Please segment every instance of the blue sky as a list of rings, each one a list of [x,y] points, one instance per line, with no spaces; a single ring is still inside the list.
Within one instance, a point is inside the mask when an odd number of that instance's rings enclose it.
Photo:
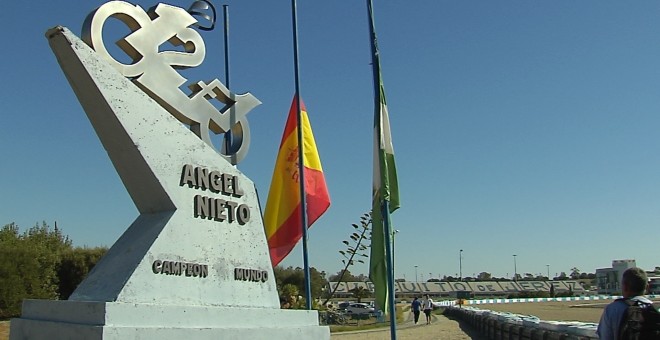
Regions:
[[[413,281],[416,267],[419,280],[459,273],[458,249],[463,249],[463,276],[486,271],[498,276],[513,275],[513,254],[517,255],[517,272],[545,273],[549,263],[551,274],[577,267],[587,272],[610,265],[612,259],[634,259],[646,270],[660,264],[657,254],[660,213],[660,3],[653,1],[450,1],[422,0],[401,2],[376,0],[374,6],[400,182],[402,208],[392,216],[396,230],[396,275]],[[52,225],[55,220],[76,245],[112,245],[138,214],[48,46],[44,33],[51,26],[62,25],[79,34],[84,17],[103,1],[72,2],[58,0],[34,4],[6,2],[0,16],[7,33],[1,63],[0,104],[3,120],[0,130],[1,184],[0,223],[17,222],[23,229],[43,220]],[[369,210],[371,196],[373,95],[365,1],[298,1],[301,92],[310,116],[332,200],[331,209],[310,229],[310,264],[331,274],[341,269],[339,250],[361,214]],[[248,115],[252,134],[251,151],[239,168],[255,181],[264,205],[276,154],[294,89],[293,79],[290,1],[229,1],[231,34],[231,88],[238,93],[249,91],[264,103]],[[190,80],[223,79],[222,32],[202,33],[208,49],[204,65],[186,74]],[[282,264],[303,266],[299,246]],[[191,3],[177,0],[169,4],[186,7]],[[367,274],[366,265],[351,271]],[[156,2],[138,1],[146,9]]]

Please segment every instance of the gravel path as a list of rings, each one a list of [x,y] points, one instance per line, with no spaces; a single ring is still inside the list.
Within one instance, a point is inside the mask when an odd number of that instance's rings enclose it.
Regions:
[[[420,318],[420,322],[416,326],[413,322],[409,314],[407,321],[397,325],[397,340],[414,340],[457,339],[468,339],[485,340],[486,338],[481,336],[476,332],[468,328],[462,328],[460,324],[456,321],[449,319],[442,315],[433,315],[431,325],[425,325],[423,314]],[[336,333],[332,333],[331,340],[382,340],[390,339],[390,328],[384,328],[376,330]]]

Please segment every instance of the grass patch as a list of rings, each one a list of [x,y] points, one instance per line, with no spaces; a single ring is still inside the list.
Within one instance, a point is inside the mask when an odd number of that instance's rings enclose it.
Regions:
[[[376,318],[371,318],[367,320],[348,320],[352,324],[338,325],[329,325],[331,333],[337,333],[342,332],[364,330],[377,329],[387,327],[390,325],[389,321],[389,317],[386,317],[386,321],[381,323],[376,322]],[[404,321],[404,307],[400,306],[396,306],[396,318],[398,324]]]
[[[369,324],[351,325],[330,325],[330,333],[337,333],[350,331],[365,330],[376,329],[385,327],[389,327],[389,322],[381,323],[377,323],[373,322]]]
[[[0,321],[0,340],[5,340],[9,339],[9,334],[10,322],[8,321]]]

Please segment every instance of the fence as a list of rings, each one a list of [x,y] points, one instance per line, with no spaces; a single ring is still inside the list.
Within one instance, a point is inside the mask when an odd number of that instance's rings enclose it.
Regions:
[[[598,296],[583,296],[567,297],[545,298],[523,298],[501,299],[478,299],[464,300],[464,305],[470,305],[512,303],[548,302],[580,301],[614,300],[622,296],[596,295]],[[456,300],[443,300],[443,301],[434,302],[436,306],[441,307],[453,306],[457,304]],[[647,297],[653,300],[654,299],[660,298],[660,295],[648,295]]]

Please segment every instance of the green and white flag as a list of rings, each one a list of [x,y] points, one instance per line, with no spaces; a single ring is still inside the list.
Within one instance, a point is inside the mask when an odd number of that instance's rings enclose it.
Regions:
[[[386,248],[385,232],[391,235],[391,228],[389,223],[384,223],[384,218],[389,221],[389,216],[383,216],[383,207],[385,202],[389,202],[388,214],[399,208],[399,198],[398,183],[388,114],[383,85],[379,76],[380,104],[376,109],[374,123],[374,149],[372,227],[370,266],[370,278],[374,286],[376,305],[387,314],[388,298]]]
[[[394,287],[388,287],[388,280],[393,284],[394,280],[391,266],[393,260],[386,255],[392,250],[388,241],[391,235],[390,213],[399,208],[399,196],[397,176],[387,107],[384,88],[381,77],[379,55],[373,17],[372,0],[367,0],[372,58],[374,89],[374,150],[372,218],[372,230],[370,264],[370,279],[373,284],[377,307],[381,309],[385,314],[390,313],[392,338],[396,338],[396,322],[394,316],[394,305],[389,303],[389,295],[394,293]]]

